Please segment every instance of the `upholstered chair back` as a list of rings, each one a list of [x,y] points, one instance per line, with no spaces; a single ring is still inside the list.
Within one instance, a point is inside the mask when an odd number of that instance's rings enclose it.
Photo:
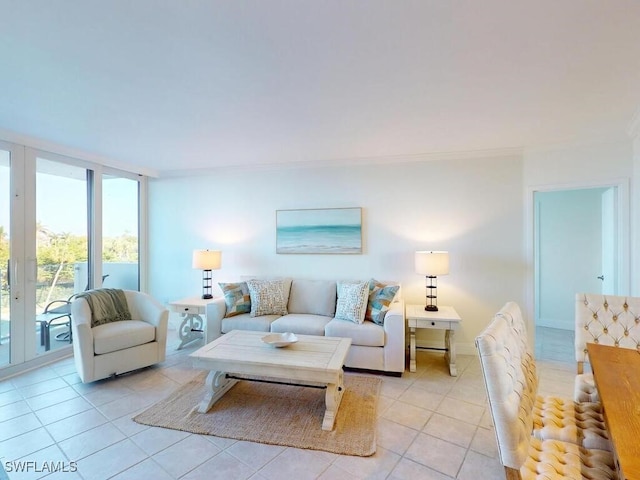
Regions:
[[[531,367],[535,368],[535,363],[529,361],[525,338],[524,344],[516,332],[521,326],[516,319],[512,322],[513,306],[508,305],[493,320],[489,325],[476,339],[476,346],[478,350],[492,417],[496,434],[500,458],[503,465],[518,470],[528,457],[531,434],[533,427],[533,412],[537,387],[537,377],[535,371],[530,371]]]
[[[575,353],[578,366],[578,373],[583,373],[584,362],[588,362],[587,343],[595,343],[625,348],[640,349],[640,298],[634,297],[578,293],[576,297],[575,306]]]

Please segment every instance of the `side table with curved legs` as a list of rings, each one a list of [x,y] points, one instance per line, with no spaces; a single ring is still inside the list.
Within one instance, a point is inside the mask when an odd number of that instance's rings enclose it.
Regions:
[[[203,299],[200,297],[190,297],[169,303],[169,307],[171,311],[181,314],[183,319],[178,330],[179,337],[181,342],[177,348],[178,351],[194,341],[204,338],[206,343],[206,305],[215,299]]]

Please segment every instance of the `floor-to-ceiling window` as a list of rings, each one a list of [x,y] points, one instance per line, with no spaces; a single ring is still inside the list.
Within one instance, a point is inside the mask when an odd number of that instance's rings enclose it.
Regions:
[[[104,285],[109,287],[135,290],[139,290],[139,196],[140,186],[137,178],[128,178],[120,174],[104,173],[102,177],[102,271]]]
[[[0,378],[35,364],[71,353],[73,340],[70,336],[70,300],[74,295],[91,288],[103,286],[138,290],[144,283],[141,277],[144,239],[140,233],[146,231],[138,225],[145,217],[141,206],[146,184],[143,176],[109,168],[80,159],[0,141]]]

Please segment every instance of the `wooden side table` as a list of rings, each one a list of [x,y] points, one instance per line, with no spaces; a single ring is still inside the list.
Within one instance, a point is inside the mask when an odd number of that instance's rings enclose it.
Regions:
[[[461,319],[453,307],[449,306],[438,306],[439,311],[425,311],[424,305],[406,305],[405,315],[410,332],[410,372],[416,372],[416,348],[431,349],[428,347],[416,347],[415,332],[417,328],[445,330],[445,361],[448,363],[451,376],[457,376],[455,342],[455,332],[459,327]]]
[[[200,297],[190,297],[169,303],[169,307],[171,311],[176,312],[182,315],[183,319],[178,332],[181,342],[177,349],[180,350],[193,341],[205,338],[206,343],[206,308],[207,304],[212,302],[216,299],[203,299]]]

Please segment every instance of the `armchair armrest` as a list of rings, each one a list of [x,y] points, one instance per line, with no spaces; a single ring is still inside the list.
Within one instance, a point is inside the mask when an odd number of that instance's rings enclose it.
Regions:
[[[403,300],[399,300],[391,304],[390,308],[385,317],[384,323],[385,337],[386,335],[384,351],[385,371],[404,372],[405,366],[406,349],[405,344],[406,340],[405,335],[405,309]]]
[[[141,320],[155,326],[156,330],[156,340],[159,344],[161,354],[160,361],[164,361],[165,355],[167,337],[169,310],[164,307],[161,303],[152,296],[143,292],[133,291],[124,291],[127,299],[132,316],[137,316],[136,320]]]
[[[84,383],[86,378],[93,378],[94,355],[93,346],[93,336],[91,326],[91,310],[86,300],[82,298],[77,298],[71,304],[71,324],[73,339],[74,360],[78,374]]]
[[[207,304],[206,311],[206,320],[207,324],[206,329],[206,342],[208,343],[216,339],[222,335],[222,328],[221,323],[226,313],[226,305],[224,297],[220,297]]]
[[[164,316],[168,316],[168,310],[159,302],[153,297],[145,293],[134,291],[127,291],[125,292],[131,313],[135,320],[142,320],[155,326],[156,328],[160,326]],[[137,313],[139,318],[135,318]]]

